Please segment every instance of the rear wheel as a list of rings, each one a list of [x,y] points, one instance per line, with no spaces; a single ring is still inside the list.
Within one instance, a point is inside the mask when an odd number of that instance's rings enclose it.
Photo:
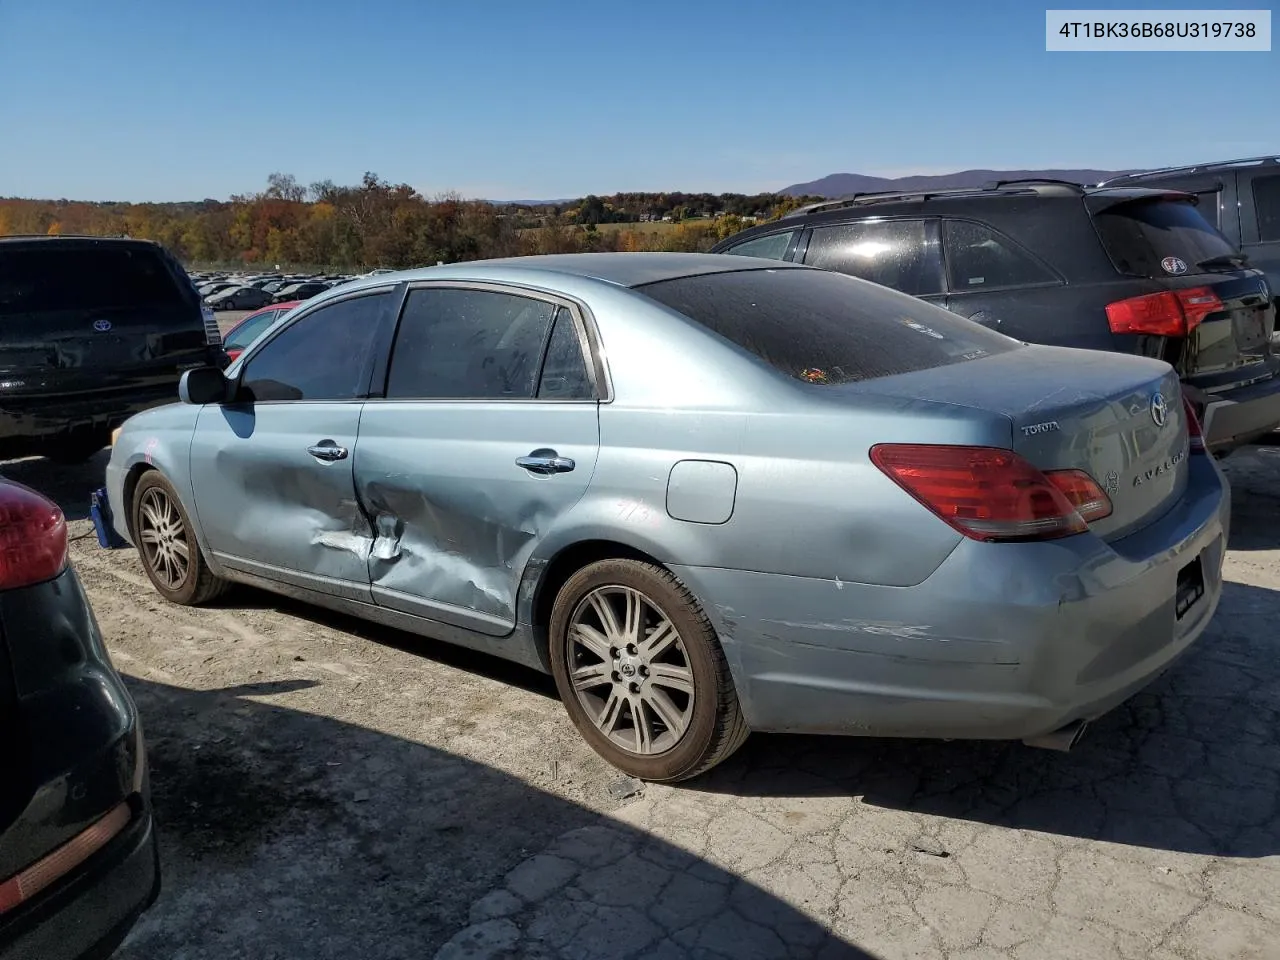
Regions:
[[[172,485],[159,472],[151,471],[142,476],[135,488],[132,507],[132,528],[142,562],[149,578],[159,593],[172,602],[184,605],[201,605],[224,593],[229,584],[211,572],[196,540],[189,520]]]
[[[590,745],[611,764],[629,774],[651,781],[677,781],[696,776],[730,756],[745,740],[748,733],[725,657],[711,624],[689,591],[669,572],[653,564],[619,559],[594,562],[573,575],[560,590],[552,610],[550,649],[554,677],[569,716]]]

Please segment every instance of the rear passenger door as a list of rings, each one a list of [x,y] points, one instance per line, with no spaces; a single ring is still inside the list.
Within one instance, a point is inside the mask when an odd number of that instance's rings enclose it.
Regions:
[[[945,297],[942,279],[942,259],[938,243],[936,221],[921,219],[882,220],[876,219],[813,227],[808,238],[802,261],[807,265],[855,276],[923,299],[941,303]]]
[[[969,220],[947,219],[942,222],[943,250],[945,257],[948,292],[945,304],[952,312],[1020,340],[1039,343],[1078,344],[1079,329],[1063,320],[1062,279],[1046,264],[1025,248],[985,223]]]
[[[408,289],[386,374],[384,397],[365,404],[355,455],[356,494],[375,523],[376,537],[368,562],[373,598],[379,605],[495,636],[507,635],[516,625],[516,596],[525,565],[540,541],[583,497],[595,467],[599,447],[598,398],[602,396],[602,374],[591,361],[587,316],[575,303],[521,289],[490,285],[423,284]]]

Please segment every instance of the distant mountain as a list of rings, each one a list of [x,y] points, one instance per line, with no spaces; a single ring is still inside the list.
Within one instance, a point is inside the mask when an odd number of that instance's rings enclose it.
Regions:
[[[1136,171],[1114,171],[1079,169],[1044,169],[1040,170],[969,170],[939,175],[924,175],[888,178],[848,173],[833,174],[811,182],[795,184],[782,189],[779,193],[795,196],[845,197],[855,193],[909,190],[942,189],[979,187],[990,181],[1035,178],[1057,179],[1086,184],[1095,184],[1106,178]]]

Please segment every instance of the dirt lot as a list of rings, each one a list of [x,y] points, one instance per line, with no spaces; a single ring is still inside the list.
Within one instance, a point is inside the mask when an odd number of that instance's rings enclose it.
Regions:
[[[1150,689],[1095,726],[1075,753],[1060,756],[1015,745],[756,736],[727,764],[692,786],[632,788],[577,740],[545,677],[493,660],[241,589],[210,611],[177,608],[157,599],[132,551],[102,551],[83,517],[107,455],[76,471],[31,460],[0,465],[1,472],[55,495],[73,519],[73,553],[118,666],[126,675],[146,721],[166,889],[119,954],[123,960],[384,960],[432,957],[696,957],[1059,958],[1170,960],[1280,957],[1280,448],[1262,447],[1227,462],[1236,497],[1226,593],[1219,614],[1195,653]]]

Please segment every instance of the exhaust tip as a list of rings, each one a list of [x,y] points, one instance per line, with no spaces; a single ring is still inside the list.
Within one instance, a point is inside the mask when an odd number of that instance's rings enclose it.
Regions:
[[[1049,733],[1038,736],[1023,739],[1023,743],[1032,747],[1060,752],[1069,752],[1078,744],[1087,727],[1087,721],[1077,720]]]

